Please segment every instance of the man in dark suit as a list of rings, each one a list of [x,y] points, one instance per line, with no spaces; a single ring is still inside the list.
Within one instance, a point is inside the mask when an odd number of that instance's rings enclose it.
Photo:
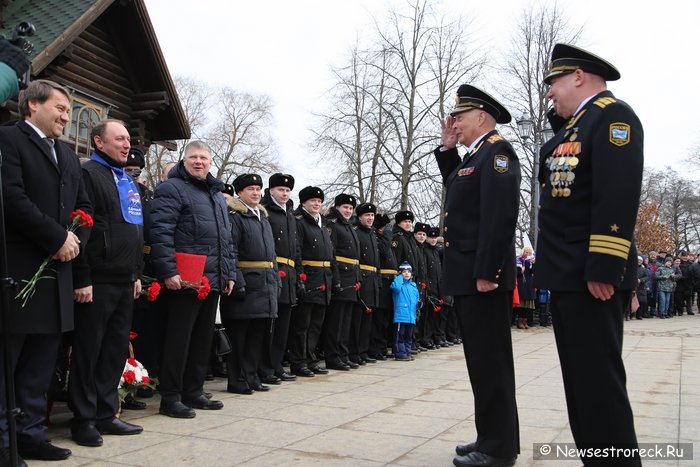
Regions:
[[[47,460],[63,460],[70,456],[71,450],[55,447],[46,439],[44,422],[47,406],[46,397],[54,367],[62,332],[73,330],[73,301],[87,302],[92,300],[92,288],[74,290],[71,261],[78,255],[80,241],[74,233],[67,231],[72,211],[78,208],[90,213],[91,207],[85,189],[77,156],[54,138],[60,138],[69,119],[70,97],[68,90],[51,81],[36,80],[20,93],[18,104],[22,120],[13,125],[0,128],[0,149],[3,158],[2,179],[6,226],[9,275],[19,282],[30,279],[48,256],[55,258],[50,268],[56,271],[45,273],[56,279],[39,281],[34,295],[23,309],[20,301],[11,299],[9,314],[11,322],[10,344],[16,391],[16,405],[25,413],[17,422],[19,454],[25,458]],[[0,371],[0,464],[9,463],[8,427],[5,415],[5,373]],[[89,232],[82,227],[78,232],[85,245]]]
[[[474,395],[477,438],[474,443],[457,446],[456,466],[506,466],[514,464],[519,450],[518,418],[515,396],[515,384],[510,325],[512,293],[516,282],[514,236],[518,211],[520,172],[518,158],[512,147],[495,129],[496,123],[510,123],[511,115],[496,99],[479,89],[469,85],[461,85],[457,93],[457,103],[450,116],[441,121],[443,144],[434,151],[447,190],[445,202],[444,223],[445,248],[443,270],[444,294],[454,296],[454,308],[460,324],[467,367]],[[467,147],[467,154],[461,159],[456,146],[459,142]]]
[[[622,357],[623,314],[637,285],[637,255],[633,240],[633,233],[638,210],[643,168],[643,131],[641,123],[631,108],[607,90],[606,81],[617,80],[621,75],[610,63],[584,50],[565,44],[558,44],[553,48],[551,67],[545,81],[550,87],[547,96],[554,104],[549,118],[556,135],[541,148],[539,178],[543,191],[540,201],[537,270],[534,286],[552,291],[550,306],[565,388],[570,425],[577,447],[584,448],[613,445],[633,449],[637,447],[632,413],[625,386],[626,378]],[[618,459],[614,465],[640,465],[640,459]],[[604,458],[581,458],[586,465],[600,465]]]

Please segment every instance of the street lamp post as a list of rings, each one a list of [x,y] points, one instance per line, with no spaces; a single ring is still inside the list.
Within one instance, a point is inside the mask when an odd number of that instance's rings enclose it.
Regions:
[[[521,117],[516,121],[519,134],[526,145],[530,137],[534,134],[533,144],[532,148],[533,154],[533,171],[532,175],[533,179],[531,184],[532,190],[531,203],[532,201],[532,211],[534,211],[534,217],[532,221],[532,226],[533,238],[531,239],[533,250],[536,250],[536,246],[538,231],[538,215],[540,192],[540,185],[537,179],[539,172],[539,154],[541,146],[547,141],[553,137],[553,132],[547,121],[540,131],[535,132],[534,123],[525,110]]]

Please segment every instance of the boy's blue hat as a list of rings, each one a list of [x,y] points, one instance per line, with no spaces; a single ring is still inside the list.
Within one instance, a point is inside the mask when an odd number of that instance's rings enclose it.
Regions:
[[[410,264],[408,262],[404,261],[399,267],[399,271],[406,270],[411,271],[412,273],[412,268]]]

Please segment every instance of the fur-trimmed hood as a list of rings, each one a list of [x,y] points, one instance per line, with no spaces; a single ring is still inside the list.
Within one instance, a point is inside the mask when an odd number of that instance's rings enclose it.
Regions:
[[[239,212],[245,214],[250,213],[252,216],[252,212],[250,210],[239,198],[229,197],[226,202],[231,211],[235,212]],[[261,204],[259,204],[258,207],[262,216],[269,217],[266,208]]]

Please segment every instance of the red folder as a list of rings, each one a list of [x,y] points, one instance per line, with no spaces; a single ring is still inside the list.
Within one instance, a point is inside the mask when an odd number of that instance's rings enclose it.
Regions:
[[[176,252],[176,265],[182,280],[195,284],[199,284],[201,282],[207,257],[203,255]]]

